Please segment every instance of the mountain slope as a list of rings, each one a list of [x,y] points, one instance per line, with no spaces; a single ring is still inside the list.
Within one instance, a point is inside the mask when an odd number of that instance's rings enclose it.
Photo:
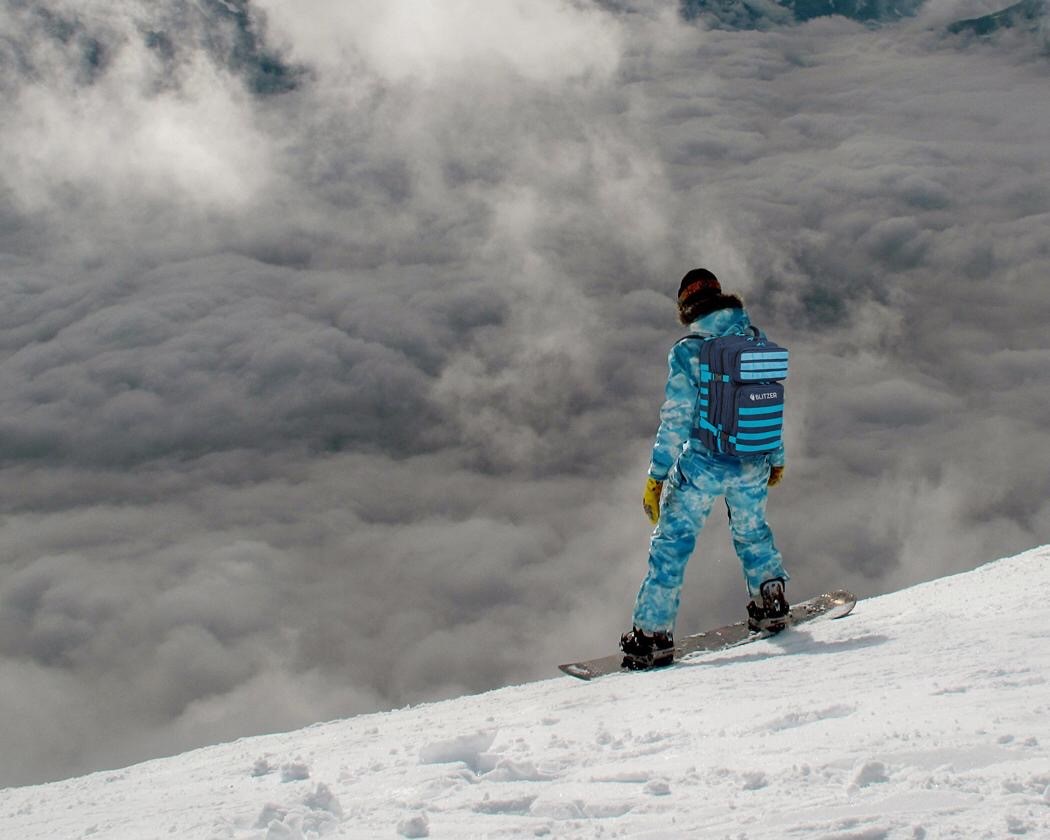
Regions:
[[[803,22],[822,17],[839,16],[870,24],[893,22],[916,15],[924,0],[683,0],[682,13],[688,19],[703,17],[716,26],[732,29],[764,29],[786,24]]]
[[[949,25],[949,31],[953,33],[969,32],[981,36],[986,36],[1005,29],[1017,29],[1036,34],[1047,27],[1047,20],[1050,15],[1050,3],[1046,0],[1022,0],[1017,3],[997,12],[983,16],[959,21]]]
[[[583,683],[565,677],[403,710],[319,725],[294,733],[251,738],[129,768],[36,787],[0,791],[0,835],[34,838],[300,838],[596,836],[781,838],[787,836],[846,838],[1050,836],[1050,609],[1032,596],[1032,584],[1044,579],[1050,547],[1044,547],[961,574],[860,603],[849,619],[820,623],[667,671]]]

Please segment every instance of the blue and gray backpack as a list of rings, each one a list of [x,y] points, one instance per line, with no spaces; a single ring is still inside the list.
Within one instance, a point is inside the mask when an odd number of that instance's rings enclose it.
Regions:
[[[782,443],[784,404],[784,387],[782,382],[788,375],[788,349],[769,340],[756,328],[752,327],[749,335],[731,335],[705,339],[694,335],[685,338],[703,341],[700,351],[701,382],[692,435],[713,452],[738,456],[762,454],[776,450]]]

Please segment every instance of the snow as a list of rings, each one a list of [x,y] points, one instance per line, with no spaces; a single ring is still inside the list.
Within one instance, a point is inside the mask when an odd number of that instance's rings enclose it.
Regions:
[[[1050,608],[1042,594],[1050,548],[1044,547],[961,574],[862,602],[848,619],[821,622],[662,672],[614,676],[587,683],[563,676],[479,695],[308,727],[301,731],[245,739],[127,768],[44,785],[0,791],[0,837],[21,840],[64,838],[294,840],[325,838],[791,838],[1050,838]]]

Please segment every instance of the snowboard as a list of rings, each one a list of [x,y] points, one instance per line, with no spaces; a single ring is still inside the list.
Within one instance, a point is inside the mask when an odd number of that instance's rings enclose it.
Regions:
[[[739,622],[704,632],[684,637],[676,641],[674,658],[676,663],[693,655],[720,651],[768,637],[813,620],[825,618],[832,619],[844,617],[853,610],[856,600],[853,594],[843,589],[820,595],[792,606],[784,629],[752,632],[745,621]],[[559,669],[569,675],[584,680],[589,680],[606,675],[631,670],[622,666],[623,654],[617,653],[603,657],[560,665]]]

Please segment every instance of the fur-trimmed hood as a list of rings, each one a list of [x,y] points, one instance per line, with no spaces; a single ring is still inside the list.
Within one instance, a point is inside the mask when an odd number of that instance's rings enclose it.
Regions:
[[[707,338],[728,335],[742,335],[746,333],[751,324],[749,317],[739,298],[735,296],[724,296],[732,299],[734,303],[707,313],[692,322],[688,325],[690,333]]]
[[[679,320],[684,325],[690,325],[698,319],[719,310],[730,308],[743,309],[743,302],[737,295],[717,293],[696,299],[686,304],[679,304]]]

